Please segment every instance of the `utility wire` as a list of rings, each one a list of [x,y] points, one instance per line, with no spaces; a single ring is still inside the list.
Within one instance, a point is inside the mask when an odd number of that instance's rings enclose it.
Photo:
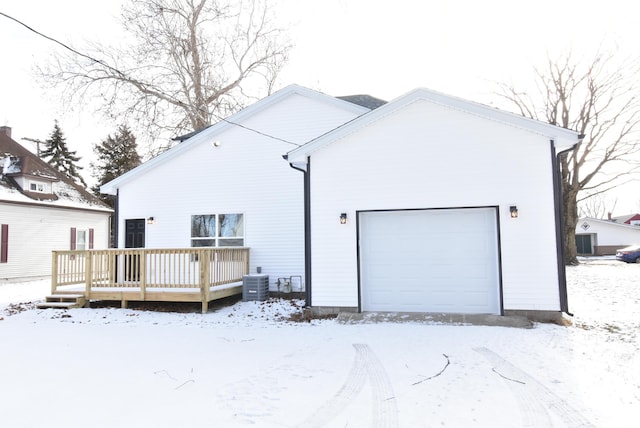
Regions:
[[[103,62],[92,57],[82,53],[63,43],[54,38],[46,35],[38,31],[26,24],[19,20],[0,11],[0,15],[1,15],[23,26],[29,30],[40,36],[60,45],[66,49],[78,55],[100,64],[113,70],[121,74],[124,74],[116,69]]]
[[[59,45],[75,54],[90,60],[103,66],[115,72],[124,78],[131,80],[130,78],[127,78],[126,74],[118,69],[111,66],[102,61],[81,52],[65,44],[56,39],[46,35],[38,31],[21,21],[0,11],[0,15],[5,17],[15,22],[36,34]],[[214,113],[210,113],[220,120],[230,124],[266,137],[299,147],[302,146],[301,145],[257,130],[240,124],[219,116]],[[209,112],[199,107],[194,107],[199,111],[206,114],[210,114]]]

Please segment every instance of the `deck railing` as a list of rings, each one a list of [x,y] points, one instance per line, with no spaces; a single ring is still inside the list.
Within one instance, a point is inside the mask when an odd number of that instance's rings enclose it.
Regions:
[[[233,248],[134,249],[116,249],[77,251],[52,251],[52,294],[58,292],[63,285],[85,284],[87,298],[98,288],[117,288],[138,289],[143,299],[147,288],[162,289],[177,291],[196,288],[200,288],[203,301],[209,301],[210,288],[242,281],[243,276],[249,272],[249,248]]]

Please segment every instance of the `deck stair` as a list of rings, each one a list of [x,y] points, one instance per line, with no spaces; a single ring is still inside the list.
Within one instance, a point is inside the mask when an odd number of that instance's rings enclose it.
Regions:
[[[45,302],[38,304],[37,307],[41,309],[48,308],[66,309],[75,308],[79,308],[84,307],[87,303],[84,295],[80,294],[54,294],[45,297]]]

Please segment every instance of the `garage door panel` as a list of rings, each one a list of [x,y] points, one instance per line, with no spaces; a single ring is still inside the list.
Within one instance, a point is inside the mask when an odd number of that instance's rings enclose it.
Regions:
[[[366,311],[408,311],[479,313],[500,313],[497,244],[496,214],[494,208],[398,211],[360,213],[360,251],[362,309]]]

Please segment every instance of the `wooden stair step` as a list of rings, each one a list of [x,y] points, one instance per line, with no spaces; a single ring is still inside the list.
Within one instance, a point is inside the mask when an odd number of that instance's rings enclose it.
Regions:
[[[47,302],[62,302],[77,301],[84,300],[84,295],[50,295],[45,298]]]
[[[45,302],[38,304],[37,308],[43,309],[48,308],[59,308],[61,309],[78,308],[85,306],[86,302],[85,296],[81,294],[56,294],[54,295],[50,295],[45,297]]]
[[[78,302],[72,301],[74,302],[47,302],[41,303],[37,305],[37,308],[41,309],[52,308],[67,309],[74,308],[78,308],[82,306],[77,303]]]

